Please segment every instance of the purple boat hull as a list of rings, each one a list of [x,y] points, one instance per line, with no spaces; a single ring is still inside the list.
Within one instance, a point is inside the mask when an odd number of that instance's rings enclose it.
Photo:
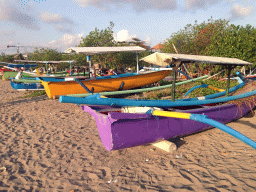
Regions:
[[[135,146],[153,142],[164,139],[168,139],[191,134],[211,128],[208,124],[206,124],[187,119],[182,119],[166,117],[157,117],[150,114],[138,114],[115,112],[106,112],[109,111],[113,111],[113,107],[101,106],[82,106],[82,109],[93,116],[97,124],[99,134],[102,142],[105,148],[110,151],[120,149],[127,148]],[[252,101],[248,104],[248,101],[238,106],[234,104],[225,104],[217,106],[190,110],[175,110],[177,111],[195,114],[203,114],[208,116],[208,118],[212,119],[224,124],[238,119],[250,112],[255,105]]]

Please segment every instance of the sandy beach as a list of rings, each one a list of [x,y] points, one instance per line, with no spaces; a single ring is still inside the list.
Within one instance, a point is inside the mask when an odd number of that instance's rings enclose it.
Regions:
[[[0,81],[0,107],[1,112],[0,125],[0,191],[62,191],[66,192],[87,191],[177,191],[215,191],[256,191],[256,150],[235,138],[216,128],[175,140],[179,148],[172,153],[165,152],[150,145],[109,152],[102,145],[94,118],[82,111],[80,107],[74,104],[67,104],[61,103],[57,100],[50,100],[45,96],[34,98],[21,98],[24,94],[13,89],[8,81]],[[227,125],[256,141],[256,116],[249,115]]]

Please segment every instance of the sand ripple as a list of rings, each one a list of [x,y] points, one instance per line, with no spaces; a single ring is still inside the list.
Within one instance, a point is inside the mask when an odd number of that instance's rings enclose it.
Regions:
[[[0,130],[1,134],[0,145],[0,167],[6,167],[6,172],[0,172],[0,191],[121,191],[240,191],[255,191],[256,181],[256,151],[245,144],[217,129],[208,130],[202,133],[186,137],[182,140],[175,140],[179,147],[172,155],[154,148],[150,145],[110,152],[106,151],[101,143],[94,119],[88,114],[83,112],[80,107],[73,104],[63,104],[56,101],[43,98],[31,99],[18,98],[22,93],[12,90],[8,82],[0,81],[0,100]],[[256,117],[246,117],[228,125],[232,127],[253,139],[256,140]]]

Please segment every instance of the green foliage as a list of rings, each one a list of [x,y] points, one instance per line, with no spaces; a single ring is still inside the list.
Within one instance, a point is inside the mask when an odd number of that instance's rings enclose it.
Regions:
[[[57,51],[52,49],[47,49],[43,48],[39,50],[37,49],[35,49],[34,53],[31,55],[30,60],[41,61],[58,61],[62,60],[62,55],[61,53]]]
[[[212,18],[205,22],[198,24],[196,20],[194,25],[189,24],[185,26],[185,28],[171,35],[171,36],[164,44],[163,51],[169,53],[176,53],[173,45],[175,46],[178,52],[183,54],[204,55],[213,55],[209,51],[208,47],[210,46],[221,37],[223,33],[229,26],[228,21],[219,19],[220,20],[213,20]],[[218,71],[222,70],[224,66],[218,65],[211,65],[201,64],[197,66],[194,64],[187,64],[188,69],[192,74],[196,70],[202,72],[205,68],[215,73]]]
[[[42,91],[30,91],[26,92],[24,98],[31,98],[40,96],[45,95],[46,95],[46,93],[43,89]]]
[[[208,54],[205,51],[206,47],[212,43],[212,37],[218,37],[222,32],[224,30],[228,27],[228,23],[226,20],[222,20],[220,19],[215,21],[211,18],[212,19],[208,19],[208,22],[204,22],[198,25],[196,20],[194,25],[189,24],[185,26],[185,28],[171,35],[171,36],[164,44],[164,46],[163,51],[167,53],[176,53],[174,48],[173,45],[174,44],[179,54],[180,53],[187,54],[200,55],[204,55]]]
[[[77,46],[82,47],[110,47],[115,45],[115,43],[113,35],[113,31],[114,23],[112,22],[110,22],[110,26],[105,29],[102,29],[100,30],[96,27],[94,31],[92,31],[84,38],[82,38],[82,40],[80,44]],[[113,54],[106,54],[102,55],[95,55],[91,57],[92,63],[98,63],[102,64],[107,67],[111,66],[115,66],[114,65],[115,60]],[[82,60],[83,60],[87,59],[85,55],[81,57],[77,57]]]
[[[0,56],[0,61],[3,62],[13,62],[14,58],[14,55],[6,55],[2,54],[1,58]]]
[[[29,60],[40,61],[53,61],[70,60],[74,60],[74,56],[72,55],[65,55],[55,50],[51,49],[44,49],[46,48],[38,49],[36,48],[32,54]],[[62,69],[69,68],[69,64],[67,63],[61,63],[57,65],[58,69]],[[45,64],[38,64],[39,67],[45,67]]]
[[[100,30],[96,27],[94,31],[92,31],[84,38],[82,38],[82,42],[79,45],[79,47],[103,47],[112,46],[115,44],[113,35],[113,31],[114,23],[112,22],[110,22],[110,26],[105,29]]]
[[[213,43],[208,46],[207,45],[206,51],[207,49],[208,54],[215,56],[227,57],[236,58],[250,62],[254,63],[254,67],[256,64],[255,60],[256,58],[256,53],[255,55],[256,49],[256,29],[250,25],[246,25],[246,27],[240,26],[236,26],[232,24],[232,25],[228,27],[225,31],[223,31],[222,35],[217,37],[217,36],[212,37],[212,41]]]
[[[70,60],[69,61],[73,60],[77,62],[73,65],[78,66],[88,66],[88,64],[87,60],[86,55],[82,54],[63,54],[62,56],[62,60],[66,61]],[[62,66],[69,67],[69,64],[61,64]]]
[[[204,84],[210,85],[214,87],[222,89],[226,89],[227,83],[227,81],[220,81],[212,79],[208,79],[210,80],[200,81],[194,82],[187,84],[176,86],[175,97],[175,99],[181,99],[184,94],[188,91],[195,86],[201,85]],[[172,88],[166,88],[166,89],[144,93],[143,97],[140,99],[151,99],[149,100],[157,99],[161,99],[161,97],[167,97],[167,99],[171,99],[170,95],[171,97]],[[218,91],[210,89],[211,88],[198,88],[190,93],[189,96],[191,98],[213,94],[218,92]],[[232,81],[231,79],[230,83],[230,87],[232,87],[238,85],[237,81]],[[168,84],[167,82],[163,81],[161,82],[164,84]],[[171,83],[172,82],[168,83],[171,84]]]
[[[128,68],[130,67],[136,69],[137,64],[136,53],[130,52],[121,52],[119,53],[115,53],[115,65],[110,67],[121,69]],[[139,60],[144,57],[145,57],[152,53],[148,51],[144,51],[144,52],[139,53],[138,58]],[[140,66],[148,66],[149,64],[143,61],[140,61]]]
[[[194,25],[189,24],[183,29],[171,35],[169,39],[168,38],[164,44],[163,51],[167,53],[175,53],[175,48],[174,50],[173,44],[175,45],[179,53],[187,54],[200,55],[204,55],[224,57],[236,58],[247,61],[253,63],[254,68],[256,65],[256,29],[250,25],[242,26],[229,25],[228,21],[220,19],[215,21],[211,18],[206,22],[197,25],[197,20]],[[225,66],[221,65],[212,65],[208,66],[202,65],[198,65],[200,66],[199,70],[208,69],[213,73],[223,70]],[[194,64],[188,65],[189,71],[192,72],[195,68]]]
[[[92,63],[98,63],[103,65],[103,67],[117,69],[123,71],[124,68],[130,67],[134,67],[134,69],[137,64],[136,59],[136,53],[128,52],[119,52],[121,53],[105,54],[99,55],[95,55],[91,57]],[[117,42],[115,42],[113,35],[113,31],[114,23],[110,21],[110,26],[105,29],[100,30],[96,27],[95,30],[90,32],[86,37],[82,39],[82,41],[79,45],[79,47],[98,47],[96,46],[104,47],[109,46],[107,47],[116,46],[130,46],[131,43],[122,42],[123,43]],[[85,62],[86,60],[86,56],[82,56],[78,55],[80,56],[74,59],[76,60]],[[147,50],[144,52],[139,54],[139,58],[141,58],[150,54]],[[134,45],[140,44],[141,43],[138,39],[137,43],[132,43]]]
[[[199,85],[204,84],[211,85],[212,87],[221,88],[219,89],[224,89],[226,90],[227,85],[227,81],[220,81],[212,79],[208,79],[210,80],[200,81],[196,84]],[[199,89],[194,91],[189,94],[190,97],[192,98],[196,97],[209,95],[212,94],[217,93],[220,91],[209,89],[211,88],[199,88]],[[239,84],[237,83],[239,82],[231,80],[230,83],[230,87],[233,87]]]

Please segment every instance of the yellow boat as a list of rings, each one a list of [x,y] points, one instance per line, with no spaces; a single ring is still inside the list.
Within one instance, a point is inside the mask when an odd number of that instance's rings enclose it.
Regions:
[[[170,71],[171,70],[166,70],[162,71],[154,72],[143,74],[139,74],[131,76],[125,77],[121,77],[105,79],[84,80],[80,81],[80,83],[74,80],[72,81],[48,82],[46,81],[41,81],[41,83],[44,87],[47,94],[49,98],[51,98],[62,95],[88,93],[88,91],[83,87],[86,86],[89,90],[93,90],[94,93],[99,92],[112,91],[116,91],[121,89],[124,90],[141,87],[147,85],[157,82],[169,75]],[[82,83],[83,85],[79,84]]]

